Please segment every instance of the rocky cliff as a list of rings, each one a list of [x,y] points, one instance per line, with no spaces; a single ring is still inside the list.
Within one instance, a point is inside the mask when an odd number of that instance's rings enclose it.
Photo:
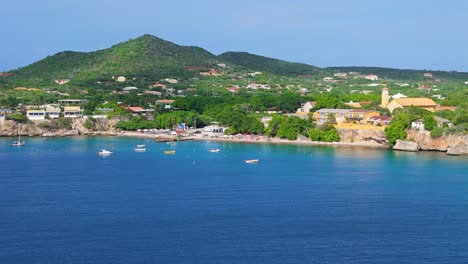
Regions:
[[[448,135],[444,134],[440,137],[436,138],[432,138],[429,131],[422,131],[410,130],[407,135],[407,140],[414,141],[419,145],[421,150],[436,151],[442,151],[444,152],[449,150],[452,151],[459,152],[460,155],[468,155],[468,135],[454,135],[450,134]]]
[[[386,146],[389,145],[384,132],[385,131],[371,130],[345,129],[337,129],[340,137],[340,142],[347,143],[368,144],[372,144]]]
[[[16,136],[18,133],[22,136],[64,136],[83,135],[106,134],[115,134],[115,124],[120,120],[116,119],[97,119],[92,121],[92,129],[86,128],[85,124],[86,120],[82,118],[71,120],[71,123],[65,126],[56,124],[57,120],[45,120],[23,123],[19,123],[9,120],[4,121],[0,123],[0,136]]]

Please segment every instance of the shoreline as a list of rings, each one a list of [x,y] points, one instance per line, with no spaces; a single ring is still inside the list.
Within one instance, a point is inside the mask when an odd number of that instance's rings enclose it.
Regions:
[[[389,150],[390,148],[385,145],[374,143],[356,143],[334,142],[322,142],[306,140],[292,140],[276,138],[271,138],[263,136],[254,136],[256,137],[244,136],[241,138],[235,138],[235,136],[221,137],[205,137],[202,135],[196,136],[182,137],[180,141],[185,141],[192,140],[196,141],[217,142],[237,143],[254,144],[265,144],[288,145],[317,146],[349,147],[371,148],[378,149]],[[89,134],[85,136],[109,136],[126,137],[143,138],[166,141],[172,141],[173,137],[169,135],[153,134],[148,134],[137,132],[130,132],[126,131],[125,133],[113,133],[111,134],[107,133]]]
[[[92,132],[80,134],[47,134],[31,136],[25,135],[21,135],[24,137],[58,137],[77,136],[94,137],[99,136],[122,137],[127,137],[151,139],[163,142],[168,141],[185,141],[192,140],[196,141],[219,142],[235,143],[256,144],[271,144],[282,145],[323,146],[346,147],[362,147],[367,148],[382,149],[386,150],[390,149],[388,146],[375,143],[364,143],[328,142],[309,141],[305,139],[301,140],[292,140],[276,138],[272,138],[264,136],[252,136],[248,135],[240,137],[232,136],[210,136],[201,134],[194,136],[184,136],[178,140],[174,140],[173,135],[165,134],[154,134],[130,131],[120,132],[95,131],[97,132]],[[1,137],[15,137],[13,136],[8,136],[2,135]]]
[[[345,142],[323,142],[311,141],[305,138],[304,139],[292,140],[253,135],[229,135],[215,135],[199,134],[192,136],[182,136],[179,140],[174,140],[174,135],[168,134],[154,134],[142,132],[125,131],[123,132],[96,131],[97,132],[91,132],[79,134],[80,133],[53,134],[33,135],[34,136],[23,135],[21,136],[34,137],[63,137],[74,136],[97,137],[101,136],[118,137],[126,137],[150,139],[161,142],[180,141],[190,141],[188,140],[211,142],[219,142],[245,144],[265,144],[286,145],[309,146],[326,146],[338,148],[342,147],[349,148],[364,148],[398,151],[403,151],[401,150],[395,150],[385,145],[375,143],[355,142],[351,143]],[[415,152],[432,152],[447,153],[447,151],[437,150],[423,150],[421,149]],[[4,135],[0,135],[0,137],[13,137],[15,136]]]

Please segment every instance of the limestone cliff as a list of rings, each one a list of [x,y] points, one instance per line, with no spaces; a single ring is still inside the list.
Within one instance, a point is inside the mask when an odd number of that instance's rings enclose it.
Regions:
[[[22,124],[9,120],[4,121],[0,123],[0,136],[16,136],[18,132],[22,136],[64,136],[96,134],[115,134],[115,126],[119,119],[97,119],[92,121],[92,125],[93,129],[89,129],[85,127],[86,120],[82,118],[72,120],[68,128],[62,128],[53,124],[57,120],[45,120],[23,123]]]
[[[407,136],[407,140],[414,141],[419,145],[421,150],[438,151],[456,150],[458,152],[462,155],[468,155],[468,135],[462,135],[444,134],[438,138],[432,138],[429,131],[423,131],[409,130]]]
[[[347,143],[368,144],[372,144],[385,146],[389,144],[388,143],[384,131],[374,130],[368,130],[348,129],[337,129],[340,137],[340,142]]]

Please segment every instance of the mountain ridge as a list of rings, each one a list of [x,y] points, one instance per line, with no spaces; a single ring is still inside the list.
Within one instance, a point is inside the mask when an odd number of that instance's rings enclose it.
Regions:
[[[11,81],[19,83],[31,80],[38,84],[46,84],[56,79],[70,79],[77,85],[91,85],[96,82],[109,80],[111,76],[123,75],[152,81],[164,78],[186,78],[198,75],[193,69],[215,68],[217,63],[224,62],[242,70],[258,71],[285,76],[293,76],[326,75],[338,72],[345,72],[356,71],[365,74],[377,74],[385,78],[406,79],[414,78],[424,79],[422,72],[435,72],[438,78],[447,78],[459,80],[468,80],[468,73],[425,70],[405,70],[380,67],[328,67],[322,68],[303,63],[293,62],[257,55],[246,52],[239,52],[229,51],[216,55],[200,47],[194,46],[182,46],[149,34],[145,34],[137,38],[115,44],[108,48],[89,52],[69,51],[62,51],[26,66],[9,72],[11,76],[1,77]]]

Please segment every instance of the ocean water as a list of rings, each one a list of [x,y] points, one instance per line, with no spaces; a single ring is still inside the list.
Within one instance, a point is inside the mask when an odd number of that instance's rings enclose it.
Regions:
[[[28,144],[23,147],[10,147],[11,138],[0,138],[0,263],[120,263],[382,263],[468,263],[468,159],[464,157],[450,157],[440,153],[407,153],[363,148],[197,142],[158,143],[147,139],[105,137],[99,138],[26,138]],[[97,152],[103,148],[115,152],[109,157],[98,156]],[[138,144],[146,144],[147,151],[139,154],[132,149]],[[259,164],[245,164],[243,159],[260,159]],[[175,155],[164,155],[163,150],[176,149]],[[210,153],[210,148],[220,148],[222,152]]]

